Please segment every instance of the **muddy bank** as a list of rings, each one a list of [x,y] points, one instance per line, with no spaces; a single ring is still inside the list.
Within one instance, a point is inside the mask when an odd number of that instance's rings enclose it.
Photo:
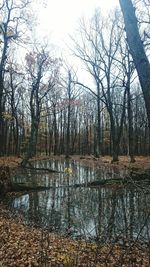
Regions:
[[[1,165],[0,168],[0,195],[3,195],[12,190],[12,186],[10,174],[10,168],[7,166]]]

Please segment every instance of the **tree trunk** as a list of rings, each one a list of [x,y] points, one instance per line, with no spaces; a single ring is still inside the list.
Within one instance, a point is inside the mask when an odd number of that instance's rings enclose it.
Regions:
[[[1,72],[0,74],[0,156],[4,155],[4,151],[5,153],[4,148],[5,144],[4,139],[4,124],[3,111],[4,113],[3,104],[3,78]]]
[[[39,120],[38,122],[35,118],[31,125],[31,133],[29,143],[28,151],[27,155],[28,153],[28,158],[31,158],[36,155],[36,150],[37,140],[38,134]]]
[[[127,98],[128,114],[128,132],[129,148],[129,154],[131,163],[134,163],[135,162],[134,151],[134,143],[133,128],[133,114],[131,104],[130,86],[130,82],[128,82],[127,85],[126,90],[127,88]]]
[[[135,9],[134,8],[131,0],[119,0],[123,15],[125,24],[125,28],[127,35],[127,40],[130,50],[139,78],[139,79],[143,93],[146,108],[148,121],[149,125],[149,130],[150,128],[150,65],[147,57],[145,53],[144,47],[140,36],[135,13]]]
[[[24,168],[29,162],[29,158],[30,159],[36,155],[36,149],[37,141],[38,133],[39,121],[34,118],[32,118],[31,126],[31,130],[29,142],[27,150],[25,157],[21,163],[21,164]]]
[[[102,151],[101,146],[101,121],[100,106],[100,87],[98,83],[97,86],[97,96],[98,94],[97,101],[97,149],[96,153],[97,155],[95,156],[99,157],[101,154],[101,149]]]
[[[54,118],[54,123],[53,121],[54,127],[54,155],[57,155],[58,151],[57,152],[58,139],[57,126],[56,111],[56,107],[54,104],[54,114],[53,112]]]
[[[66,143],[66,157],[67,159],[70,155],[70,103],[68,106],[67,122],[67,128]]]
[[[109,112],[110,118],[111,129],[112,143],[112,163],[115,162],[119,161],[118,155],[119,151],[119,145],[117,141],[116,132],[115,123],[113,117],[114,116],[110,113]]]

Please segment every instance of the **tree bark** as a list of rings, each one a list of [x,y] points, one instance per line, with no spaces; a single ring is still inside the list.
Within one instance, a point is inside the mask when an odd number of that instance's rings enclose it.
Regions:
[[[134,8],[131,0],[119,0],[123,15],[125,24],[125,28],[127,36],[127,40],[130,50],[138,75],[141,86],[143,93],[146,108],[149,127],[150,130],[150,65],[144,49],[144,48],[139,32],[136,15],[135,14],[135,10]]]
[[[133,131],[134,133],[133,128],[133,115],[131,103],[130,85],[130,78],[128,78],[128,81],[126,86],[127,92],[127,104],[128,120],[128,126],[129,124],[128,129],[129,127],[128,131],[129,147],[129,154],[131,163],[134,163],[135,162],[134,151],[134,138]]]

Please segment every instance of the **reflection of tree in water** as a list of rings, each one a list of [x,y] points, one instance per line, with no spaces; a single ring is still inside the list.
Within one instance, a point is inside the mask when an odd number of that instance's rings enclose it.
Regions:
[[[45,177],[39,176],[39,182],[40,179],[51,186],[51,189],[40,192],[34,192],[30,193],[28,198],[19,197],[15,199],[14,204],[15,208],[22,210],[24,210],[28,219],[33,219],[35,223],[42,225],[51,230],[68,231],[73,234],[89,237],[98,237],[99,241],[104,242],[108,240],[114,240],[123,238],[130,239],[135,239],[138,234],[138,239],[142,239],[149,240],[150,230],[150,218],[148,218],[150,202],[150,195],[141,190],[136,187],[116,190],[111,188],[102,188],[74,187],[73,185],[80,182],[82,183],[84,175],[88,175],[85,179],[90,180],[93,170],[88,173],[88,167],[81,171],[79,166],[69,162],[60,167],[59,165],[52,163],[51,168],[60,168],[60,170],[64,170],[66,168],[73,168],[73,174],[61,173],[52,177],[46,176]],[[101,175],[98,176],[103,179],[106,175],[103,170]],[[75,172],[81,175],[80,180],[77,174],[75,175]],[[47,168],[47,163],[44,164]]]
[[[69,177],[66,177],[68,183],[68,187],[56,188],[55,183],[53,183],[53,189],[40,192],[34,192],[29,194],[29,198],[19,198],[15,200],[15,207],[25,210],[25,206],[28,207],[25,212],[28,219],[33,219],[35,223],[46,227],[50,230],[68,231],[72,228],[76,231],[78,235],[83,235],[91,237],[95,236],[99,237],[99,240],[103,241],[119,238],[127,238],[134,239],[140,232],[139,238],[149,239],[150,229],[150,218],[148,218],[150,198],[149,194],[143,194],[139,191],[131,189],[129,190],[117,190],[106,189],[74,188],[69,186]],[[24,203],[26,201],[28,205]]]
[[[105,189],[83,189],[82,192],[78,192],[78,196],[73,202],[78,206],[77,211],[75,215],[81,223],[80,225],[84,226],[84,232],[91,234],[95,234],[100,237],[101,240],[105,240],[119,238],[136,238],[141,229],[143,228],[140,234],[140,238],[143,235],[148,239],[150,231],[150,219],[147,219],[148,212],[147,208],[143,209],[143,203],[147,203],[147,207],[150,202],[150,196],[143,194],[139,191],[131,189],[129,190],[117,190]],[[93,233],[91,230],[91,220],[92,218],[93,229]],[[146,224],[143,229],[146,218],[147,220]],[[147,234],[144,229],[147,228]],[[80,197],[80,193],[81,193],[82,197]]]

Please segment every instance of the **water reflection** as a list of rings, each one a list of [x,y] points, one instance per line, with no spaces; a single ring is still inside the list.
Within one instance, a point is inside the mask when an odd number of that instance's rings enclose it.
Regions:
[[[36,183],[52,187],[44,191],[37,191],[15,198],[11,204],[17,211],[23,213],[27,221],[33,220],[37,224],[45,227],[49,229],[61,232],[78,237],[98,238],[103,242],[110,240],[126,238],[131,239],[150,240],[150,218],[149,214],[150,200],[150,194],[146,193],[138,188],[137,187],[124,189],[102,188],[75,187],[71,185],[86,183],[96,179],[107,179],[120,174],[103,169],[97,170],[93,168],[81,167],[79,163],[71,162],[69,164],[65,162],[40,162],[40,166],[56,169],[63,171],[65,167],[69,167],[73,169],[73,174],[70,175],[62,173],[48,174],[28,172],[25,177],[25,173],[15,177],[15,181],[29,180],[36,181]]]
[[[122,171],[115,170],[115,171],[110,168],[102,166],[100,169],[95,169],[93,165],[93,167],[81,166],[80,163],[73,160],[71,161],[64,161],[66,160],[58,161],[56,160],[46,161],[47,160],[36,163],[35,167],[37,167],[56,170],[60,172],[59,173],[55,173],[41,172],[32,170],[24,169],[20,169],[20,172],[16,173],[16,175],[12,178],[14,183],[31,183],[37,185],[49,187],[58,186],[58,187],[63,186],[68,186],[67,176],[64,172],[65,168],[71,168],[72,172],[71,179],[69,179],[69,185],[71,186],[85,184],[85,185],[89,182],[100,180],[110,179],[120,177],[124,177],[124,175],[128,172],[124,170]]]

